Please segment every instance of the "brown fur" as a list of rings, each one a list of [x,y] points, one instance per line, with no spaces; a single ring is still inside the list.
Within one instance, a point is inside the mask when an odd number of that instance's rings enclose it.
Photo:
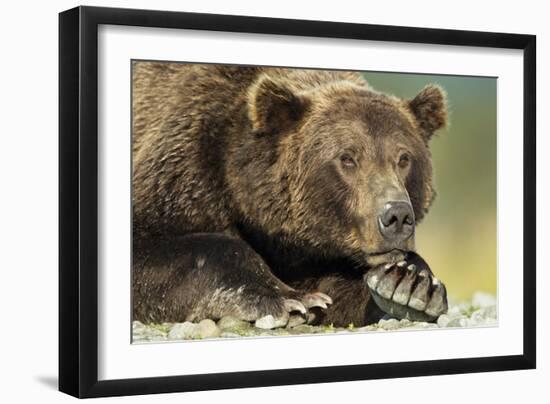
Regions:
[[[378,232],[376,219],[379,209],[388,198],[410,198],[417,222],[425,215],[433,198],[431,158],[427,144],[432,134],[446,123],[445,95],[437,86],[427,86],[413,101],[404,100],[372,91],[359,73],[315,70],[144,62],[133,62],[133,202],[134,246],[150,246],[157,237],[177,236],[201,232],[222,233],[242,239],[264,258],[277,277],[288,283],[306,273],[309,278],[316,264],[320,271],[331,272],[326,262],[350,258],[356,266],[367,265],[371,257],[393,249]],[[342,167],[339,159],[343,152],[352,156],[357,165],[353,172]],[[405,150],[413,160],[406,169],[399,169],[396,164]],[[398,247],[403,250],[414,250],[414,237]]]

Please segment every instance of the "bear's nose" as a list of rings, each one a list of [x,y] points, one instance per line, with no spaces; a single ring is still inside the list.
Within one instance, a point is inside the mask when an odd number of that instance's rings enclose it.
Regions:
[[[415,221],[414,218],[414,213],[411,205],[409,202],[401,201],[391,201],[386,203],[378,219],[379,223],[379,227],[382,234],[387,240],[393,242],[406,240],[413,234]]]

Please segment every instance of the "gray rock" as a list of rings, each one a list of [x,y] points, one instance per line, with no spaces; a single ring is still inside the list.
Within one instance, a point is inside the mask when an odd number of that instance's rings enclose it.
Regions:
[[[290,331],[291,334],[302,334],[315,333],[317,327],[316,327],[309,325],[304,324],[293,327]]]
[[[288,320],[279,320],[275,319],[272,315],[267,315],[255,321],[255,327],[258,328],[268,330],[268,329],[272,329],[278,327],[282,327],[286,325],[287,321]]]
[[[447,327],[464,327],[468,326],[468,319],[465,317],[457,317],[453,318],[448,322]]]
[[[276,328],[267,330],[263,330],[259,329],[257,335],[262,336],[283,336],[290,335],[290,333],[288,329],[278,327],[280,328]]]
[[[189,339],[193,338],[194,333],[198,326],[199,325],[189,322],[185,322],[183,323],[176,323],[170,330],[168,334],[168,339],[172,340],[185,339]]]
[[[192,334],[193,338],[213,338],[217,337],[221,334],[221,330],[219,329],[214,321],[210,319],[204,319],[198,323],[197,327],[194,329]]]
[[[146,327],[144,324],[139,321],[133,321],[132,328],[133,333],[142,333]]]
[[[485,317],[483,312],[480,311],[482,310],[475,310],[471,315],[469,319],[469,325],[482,325],[485,321]]]
[[[493,320],[496,321],[497,317],[497,306],[495,305],[493,306],[485,307],[480,309],[480,311],[485,318],[489,320]]]
[[[438,325],[434,323],[422,322],[413,322],[411,326],[407,328],[414,329],[421,329],[438,328]]]
[[[352,327],[314,326],[300,323],[305,319],[292,316],[287,320],[277,320],[272,316],[266,316],[256,321],[255,326],[249,322],[240,320],[234,317],[225,317],[219,320],[217,324],[211,320],[204,320],[197,324],[189,322],[181,323],[145,324],[135,320],[132,324],[132,342],[137,343],[171,340],[196,339],[221,337],[228,338],[293,335],[328,333],[348,333],[353,332],[392,331],[402,329],[425,329],[449,327],[470,327],[491,326],[497,324],[497,312],[496,299],[491,295],[484,293],[476,293],[470,301],[458,303],[452,302],[447,313],[440,316],[436,323],[416,322],[406,319],[398,320],[386,314],[378,323],[358,328]]]
[[[490,307],[486,307],[473,312],[468,320],[468,326],[483,326],[492,325],[496,324],[496,309],[495,305]]]
[[[384,319],[380,320],[378,324],[379,327],[385,330],[394,330],[400,328],[400,321],[394,318],[390,318],[386,320]]]
[[[252,325],[248,322],[231,316],[225,316],[227,317],[223,317],[218,321],[217,325],[220,329],[225,330],[241,328],[247,328],[251,326]]]
[[[443,314],[442,316],[441,314],[437,320],[437,325],[440,327],[447,327],[450,321],[451,321],[451,317],[449,315]]]
[[[167,330],[159,325],[145,325],[138,321],[134,321],[132,325],[132,342],[149,341],[161,341],[167,339]]]
[[[226,331],[222,331],[220,335],[220,337],[225,338],[237,338],[242,336],[236,333]]]
[[[166,341],[167,340],[167,336],[165,335],[151,335],[147,337],[146,338],[147,341],[156,342]]]
[[[275,318],[271,315],[267,315],[255,321],[255,326],[256,328],[265,329],[270,329],[275,328],[276,324]]]
[[[358,332],[367,332],[376,331],[378,328],[376,326],[372,325],[369,325],[361,327],[355,329],[357,333]]]
[[[461,315],[462,312],[468,310],[468,307],[466,307],[463,305],[457,305],[449,308],[447,314],[453,318],[458,315]]]

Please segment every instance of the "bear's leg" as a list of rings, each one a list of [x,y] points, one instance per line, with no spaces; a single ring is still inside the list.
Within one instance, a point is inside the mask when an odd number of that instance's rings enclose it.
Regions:
[[[216,319],[226,316],[233,316],[243,320],[254,321],[270,314],[274,317],[276,326],[283,326],[287,324],[291,313],[305,315],[312,307],[325,308],[332,302],[331,298],[322,293],[300,293],[276,278],[263,260],[250,246],[240,239],[222,234],[212,233],[198,233],[155,241],[154,243],[135,242],[134,247],[133,278],[133,319],[145,322],[169,322],[198,321],[205,318]]]
[[[399,319],[406,318],[412,321],[434,321],[442,314],[447,311],[447,298],[445,285],[435,277],[426,262],[416,253],[408,252],[403,262],[384,264],[365,270],[362,274],[355,271],[346,271],[342,268],[336,273],[303,279],[291,283],[291,285],[301,290],[316,290],[330,295],[333,300],[333,304],[325,310],[320,311],[313,309],[309,314],[309,323],[342,326],[353,324],[357,326],[367,325],[378,321],[386,314]]]
[[[339,272],[331,274],[299,280],[290,284],[301,290],[318,290],[332,297],[333,303],[325,310],[311,309],[308,315],[308,323],[314,325],[333,325],[339,327],[346,327],[352,324],[357,327],[374,323],[380,320],[386,313],[380,309],[373,300],[369,289],[361,274],[348,274]]]

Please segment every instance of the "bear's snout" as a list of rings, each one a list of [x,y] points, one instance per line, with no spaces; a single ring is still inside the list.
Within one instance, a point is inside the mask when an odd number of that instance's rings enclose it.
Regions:
[[[410,203],[405,201],[391,201],[384,204],[384,206],[378,218],[380,232],[387,241],[393,244],[404,241],[411,237],[414,231],[415,222],[413,209]]]

